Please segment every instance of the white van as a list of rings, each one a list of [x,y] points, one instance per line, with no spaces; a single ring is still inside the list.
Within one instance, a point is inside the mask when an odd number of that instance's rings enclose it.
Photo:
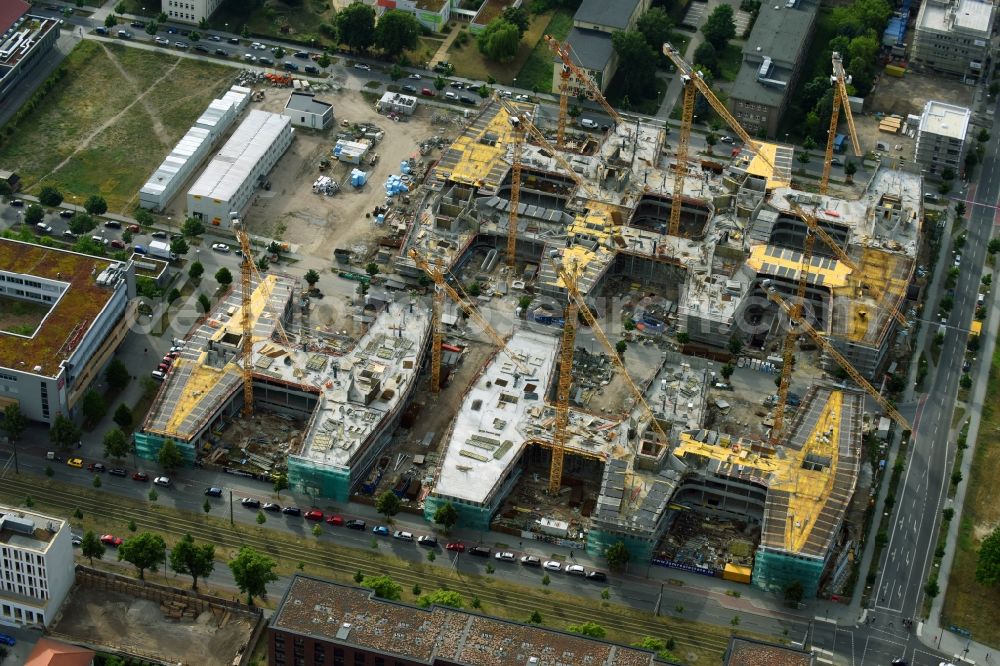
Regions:
[[[587,118],[581,118],[579,122],[581,126],[585,128],[592,129],[596,128],[599,126],[597,122],[591,119]]]

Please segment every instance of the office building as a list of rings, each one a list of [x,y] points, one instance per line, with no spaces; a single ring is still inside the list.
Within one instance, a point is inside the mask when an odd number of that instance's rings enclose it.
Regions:
[[[317,99],[313,94],[295,91],[289,94],[289,97],[282,114],[291,120],[292,125],[306,128],[322,130],[327,128],[334,120],[334,110],[332,105]]]
[[[31,5],[23,0],[4,0],[0,5],[0,102],[6,99],[34,66],[38,62],[45,56],[58,40],[60,32],[60,22],[57,18],[34,16],[27,13]]]
[[[957,75],[970,84],[978,82],[984,71],[991,47],[990,41],[996,15],[996,7],[993,3],[980,0],[927,0],[922,3],[916,20],[911,55],[913,63],[920,64],[937,71]]]
[[[971,113],[969,109],[937,101],[929,101],[925,105],[918,125],[914,159],[924,173],[929,176],[939,178],[943,170],[950,169],[956,178],[964,171],[964,162],[967,150],[967,136],[971,119]]]
[[[64,520],[10,507],[0,506],[0,625],[46,627],[52,623],[74,582],[74,566],[70,527]]]
[[[170,21],[197,25],[211,17],[224,0],[162,0],[162,12],[166,14]]]

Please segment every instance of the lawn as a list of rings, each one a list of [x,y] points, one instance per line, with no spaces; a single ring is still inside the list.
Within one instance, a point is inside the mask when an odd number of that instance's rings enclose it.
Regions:
[[[524,61],[517,76],[518,80],[518,87],[543,92],[552,92],[553,63],[553,54],[545,42],[539,38],[537,42],[528,40],[531,35],[530,31],[524,42],[535,44],[529,55]],[[547,14],[533,17],[532,29],[537,25],[548,19],[543,34],[548,34],[560,40],[565,39],[572,27],[573,15],[569,10],[561,9],[552,13],[550,17],[546,19]]]
[[[270,0],[265,3],[246,3],[241,0],[228,0],[213,15],[209,21],[212,28],[232,32],[240,32],[244,24],[252,35],[256,35],[292,39],[299,42],[313,42],[318,45],[337,46],[322,36],[319,30],[320,23],[332,23],[336,14],[334,3],[323,0],[303,0],[289,4],[278,0]]]
[[[729,43],[718,56],[718,68],[721,79],[731,82],[735,80],[739,71],[742,61],[742,44],[737,44]]]
[[[1000,593],[996,589],[980,586],[975,579],[977,553],[981,540],[1000,523],[1000,504],[996,500],[993,485],[1000,472],[1000,410],[988,399],[983,406],[979,434],[969,479],[962,482],[968,484],[957,544],[948,544],[956,550],[942,612],[942,627],[954,625],[970,630],[975,640],[993,646],[1000,645]],[[1000,346],[994,352],[986,396],[995,396],[1000,389]]]
[[[404,55],[409,62],[419,65],[430,62],[442,44],[444,39],[422,36],[418,40],[418,44],[417,48],[411,51],[406,51]]]
[[[20,173],[27,193],[36,193],[44,183],[58,187],[68,201],[81,201],[93,193],[104,195],[111,212],[127,212],[133,205],[142,184],[213,99],[233,80],[233,68],[155,52],[85,40],[64,60],[65,75],[30,116],[20,122],[9,141],[0,147],[0,165]]]

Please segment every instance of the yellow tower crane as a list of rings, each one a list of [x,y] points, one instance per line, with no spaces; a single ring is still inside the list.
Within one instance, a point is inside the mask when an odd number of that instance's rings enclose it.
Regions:
[[[578,287],[578,270],[576,266],[566,267],[556,255],[552,260],[556,272],[568,293],[570,306],[576,307],[567,307],[563,333],[563,345],[560,358],[561,363],[557,398],[566,397],[564,418],[560,416],[560,403],[557,399],[556,412],[556,427],[553,439],[552,466],[550,470],[549,489],[557,491],[561,478],[563,457],[568,436],[568,400],[571,378],[570,374],[564,378],[563,372],[571,373],[577,313],[583,318],[614,364],[618,368],[636,403],[642,407],[646,415],[650,418],[651,426],[662,440],[665,445],[669,443],[669,437],[660,425],[654,413],[646,401],[642,391],[633,381],[617,351],[601,328],[595,317],[587,305]],[[562,390],[564,381],[566,391]]]
[[[511,134],[513,138],[512,146],[511,181],[510,208],[508,221],[507,262],[512,274],[516,264],[516,247],[518,220],[518,212],[521,182],[522,164],[521,156],[525,132],[521,118],[530,114],[522,114],[522,116],[507,116],[511,126]]]
[[[530,368],[508,348],[505,340],[489,323],[472,303],[468,297],[461,294],[447,282],[445,271],[438,266],[432,266],[416,249],[411,249],[409,255],[418,267],[434,282],[436,289],[447,295],[472,319],[480,326],[487,335],[514,364],[518,371],[526,376],[530,376],[531,372]],[[432,349],[431,364],[432,389],[440,384],[441,354],[441,316],[443,309],[443,303],[434,307],[433,314],[432,331],[436,331],[433,338],[434,349]],[[444,299],[436,294],[435,299]]]
[[[560,352],[560,367],[557,383],[554,432],[551,453],[550,477],[548,490],[550,495],[558,494],[561,484],[565,450],[568,437],[569,398],[572,385],[572,378],[578,310],[574,299],[570,297],[564,310],[564,322]],[[572,278],[575,283],[579,273],[579,266],[574,262],[572,269]]]
[[[249,237],[241,221],[233,220],[233,229],[242,251],[241,272],[242,328],[242,371],[244,402],[242,412],[245,418],[253,415],[253,381],[252,376],[253,362],[252,357],[253,335],[253,325],[251,308],[252,296],[251,282],[252,262]]]
[[[833,345],[804,318],[794,312],[792,307],[781,297],[776,288],[771,285],[766,279],[761,286],[765,291],[768,298],[776,303],[799,325],[801,329],[839,365],[857,385],[867,392],[900,427],[905,430],[912,430],[912,427],[904,416],[898,412],[892,404],[880,394],[878,390],[859,373],[847,359],[837,351]]]
[[[850,81],[850,77],[845,74],[840,53],[834,51],[832,55],[832,63],[833,73],[830,81],[834,85],[831,118],[829,127],[820,188],[820,193],[824,195],[827,191],[833,156],[834,145],[840,110],[842,109],[846,120],[854,154],[859,158],[862,154],[849,102],[849,97],[846,86]]]
[[[792,324],[802,319],[813,246],[815,236],[811,231],[807,231],[804,241],[797,287],[796,300],[791,306],[792,312],[789,316],[789,328],[783,341],[782,366],[774,413],[770,439],[772,443],[777,443],[783,429],[784,416],[793,368],[795,345],[798,334]]]
[[[740,138],[746,147],[754,152],[770,169],[775,170],[774,164],[762,151],[762,145],[750,137],[737,120],[715,95],[700,73],[696,71],[683,59],[678,51],[669,43],[663,43],[662,51],[675,66],[684,83],[685,91],[680,136],[678,142],[677,168],[675,174],[674,198],[671,202],[671,214],[668,233],[675,236],[679,234],[681,209],[682,203],[677,197],[678,192],[683,192],[683,180],[686,173],[687,147],[689,140],[694,110],[694,92],[688,93],[688,87],[693,86],[702,94],[713,109]],[[681,161],[680,149],[683,145],[685,155],[683,163]]]
[[[560,80],[559,91],[560,95],[559,102],[559,113],[557,123],[557,140],[556,144],[559,149],[564,148],[565,133],[568,111],[568,102],[569,80],[573,73],[568,66],[564,64],[560,73]]]
[[[622,123],[623,119],[605,98],[588,73],[574,63],[571,54],[571,46],[567,43],[561,42],[547,34],[543,37],[551,51],[559,57],[563,64],[563,79],[566,84],[566,89],[561,91],[559,124],[558,145],[562,147],[563,131],[566,121],[565,117],[567,112],[566,105],[568,87],[569,71],[586,88],[588,99],[598,102],[612,119],[616,126]]]

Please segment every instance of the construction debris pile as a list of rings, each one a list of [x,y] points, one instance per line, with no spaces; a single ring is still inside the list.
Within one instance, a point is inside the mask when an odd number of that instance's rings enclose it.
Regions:
[[[659,545],[655,557],[683,567],[693,567],[714,572],[722,572],[728,564],[743,567],[753,567],[753,554],[757,546],[752,535],[757,533],[757,529],[751,529],[747,523],[715,517],[699,515],[691,511],[675,513],[673,524]]]

